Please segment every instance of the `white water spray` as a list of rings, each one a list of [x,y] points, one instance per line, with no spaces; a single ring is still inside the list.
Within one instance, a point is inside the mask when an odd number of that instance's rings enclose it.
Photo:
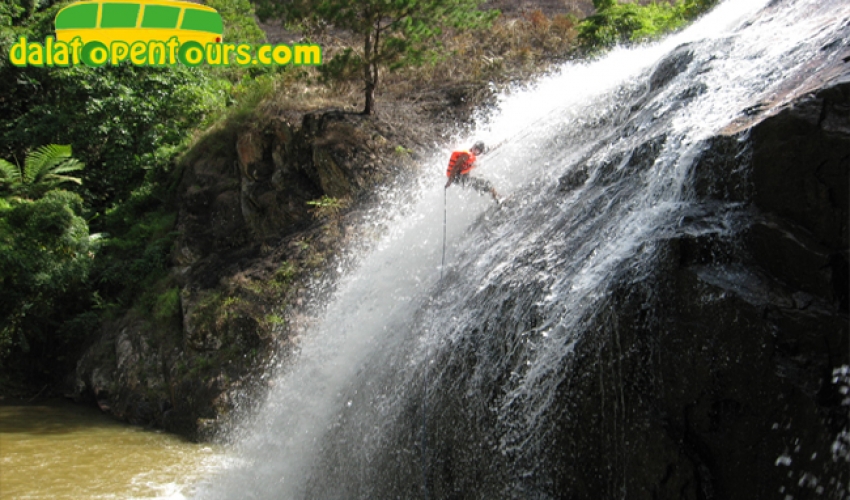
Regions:
[[[503,451],[523,453],[540,446],[546,434],[539,432],[537,417],[543,414],[559,381],[556,371],[571,350],[573,328],[603,291],[603,284],[618,264],[634,254],[687,203],[682,190],[701,141],[718,131],[760,96],[768,96],[778,79],[795,63],[787,61],[790,53],[801,60],[830,35],[823,17],[838,14],[819,10],[814,0],[804,2],[755,20],[755,26],[739,31],[740,26],[766,6],[769,0],[729,0],[682,32],[655,44],[629,49],[617,49],[596,62],[567,65],[529,89],[514,91],[501,97],[498,110],[481,123],[476,131],[451,146],[467,146],[476,138],[492,144],[508,139],[504,147],[484,158],[474,174],[492,180],[500,193],[512,196],[506,209],[498,210],[489,199],[455,187],[448,190],[447,266],[460,277],[446,284],[475,283],[443,292],[444,317],[430,318],[423,334],[410,339],[413,320],[427,305],[440,277],[444,171],[449,149],[427,162],[412,206],[385,205],[371,217],[375,224],[392,228],[383,239],[340,284],[318,325],[304,334],[297,360],[283,371],[233,453],[234,459],[200,488],[199,498],[305,498],[311,483],[323,476],[320,467],[328,434],[367,413],[353,411],[360,407],[373,407],[371,413],[398,414],[406,393],[419,391],[421,369],[433,353],[457,340],[464,327],[463,312],[451,308],[452,300],[484,291],[494,280],[514,280],[518,286],[548,286],[547,300],[536,306],[546,311],[544,324],[535,328],[542,338],[502,400],[497,417],[509,430],[498,445]],[[606,125],[627,117],[626,103],[651,93],[646,76],[673,48],[696,41],[719,52],[695,54],[711,69],[704,75],[694,75],[705,90],[673,118],[661,154],[629,191],[583,188],[551,206],[540,201],[580,158],[586,158],[591,183],[605,175],[602,165],[633,146],[628,137],[614,137]],[[537,205],[537,212],[574,210],[578,201],[607,210],[605,218],[576,215],[574,228],[552,227],[542,217],[538,227],[514,228],[508,220],[523,220],[523,209]],[[562,231],[587,232],[588,238],[564,241],[554,238],[537,274],[510,275],[513,261],[523,258],[523,245],[529,241],[543,241]],[[680,92],[694,82],[683,81],[655,94],[635,129],[652,126],[653,119],[671,112]],[[366,388],[376,359],[402,373],[392,387]],[[381,445],[381,421],[352,423],[369,431],[359,438],[364,449]],[[416,450],[394,451],[414,469],[420,466]],[[545,270],[567,252],[574,260],[560,263],[558,276]],[[808,25],[789,33],[779,28],[802,20]],[[607,146],[600,147],[599,138],[609,135]],[[367,470],[370,464],[361,462],[355,469]],[[349,460],[369,460],[366,453]],[[850,16],[850,7],[837,15]],[[410,356],[394,356],[395,349]]]

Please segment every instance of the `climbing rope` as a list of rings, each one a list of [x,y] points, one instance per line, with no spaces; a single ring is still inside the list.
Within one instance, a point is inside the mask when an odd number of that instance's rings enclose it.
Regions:
[[[427,476],[427,408],[428,386],[429,357],[426,357],[425,363],[424,378],[423,414],[422,427],[422,477],[424,493],[424,499],[429,500],[429,494]]]
[[[444,190],[444,212],[443,235],[443,239],[442,256],[440,270],[440,284],[442,284],[445,263],[446,243],[446,237],[447,215],[447,187]]]
[[[427,419],[428,379],[428,375],[430,358],[426,356],[424,374],[424,384],[423,407],[422,412],[423,416],[422,423],[422,476],[424,495],[425,500],[429,499],[429,493],[427,477]],[[444,190],[444,207],[443,238],[442,253],[440,271],[440,280],[439,285],[442,285],[444,274],[447,233],[447,187]]]

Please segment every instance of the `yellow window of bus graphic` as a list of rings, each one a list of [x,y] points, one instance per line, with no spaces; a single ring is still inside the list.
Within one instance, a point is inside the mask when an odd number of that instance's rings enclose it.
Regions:
[[[98,41],[108,45],[114,41],[122,41],[128,43],[156,40],[165,41],[175,37],[182,43],[194,41],[204,44],[222,41],[223,26],[222,19],[215,9],[207,6],[176,0],[108,0],[104,1],[83,1],[74,3],[60,10],[55,19],[56,41],[70,42],[76,37],[80,37],[82,42]]]

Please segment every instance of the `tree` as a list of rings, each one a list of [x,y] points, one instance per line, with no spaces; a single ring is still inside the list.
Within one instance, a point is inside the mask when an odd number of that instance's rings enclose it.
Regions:
[[[0,184],[11,194],[31,198],[37,198],[46,192],[66,182],[81,184],[80,178],[63,175],[72,172],[82,170],[85,165],[71,157],[71,147],[67,145],[58,145],[53,144],[43,146],[27,155],[23,166],[13,164],[0,158]]]
[[[71,144],[76,158],[87,165],[81,176],[84,184],[77,191],[84,199],[86,206],[101,215],[110,208],[125,201],[152,176],[174,169],[173,159],[196,128],[205,126],[224,109],[229,84],[220,81],[212,74],[223,72],[217,67],[138,67],[127,61],[119,65],[93,68],[81,64],[68,67],[18,67],[11,64],[8,53],[12,45],[21,35],[30,40],[43,40],[48,36],[55,36],[54,21],[57,12],[71,0],[35,2],[37,9],[32,15],[27,13],[31,0],[0,0],[0,142],[0,158],[22,158],[38,144]],[[229,17],[238,16],[229,9],[225,9]],[[98,216],[94,224],[102,224],[105,220]],[[241,37],[245,30],[236,32]]]
[[[348,30],[363,40],[361,57],[357,60],[362,66],[365,95],[364,114],[372,114],[375,109],[375,91],[379,84],[380,68],[394,69],[405,65],[422,63],[426,54],[438,48],[438,37],[445,28],[467,29],[487,26],[499,12],[484,12],[477,9],[483,0],[297,0],[285,2],[278,0],[256,0],[260,19],[279,17],[288,23],[308,21],[329,24],[337,28]]]
[[[14,363],[27,370],[46,371],[63,355],[74,349],[79,340],[64,334],[63,313],[85,298],[86,282],[98,244],[98,236],[89,234],[88,225],[83,217],[83,201],[77,194],[60,190],[52,190],[35,200],[23,198],[0,199],[0,365],[12,362],[7,357],[11,350],[18,353]],[[29,352],[37,353],[35,357],[30,357]]]
[[[23,167],[0,159],[0,187],[6,190],[0,201],[0,313],[0,361],[13,347],[28,353],[33,339],[42,339],[42,333],[56,330],[56,325],[44,320],[56,311],[60,301],[72,290],[80,288],[88,274],[98,236],[89,235],[88,226],[82,215],[83,202],[79,195],[54,188],[66,182],[81,184],[81,179],[64,174],[83,169],[83,164],[72,157],[70,146],[46,145],[26,155]]]

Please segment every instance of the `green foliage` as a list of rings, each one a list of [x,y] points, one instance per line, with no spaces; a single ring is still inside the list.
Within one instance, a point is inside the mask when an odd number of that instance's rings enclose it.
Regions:
[[[23,35],[29,37],[42,38],[52,32],[54,16],[59,9],[70,2],[41,2],[37,0],[1,0],[0,5],[0,57],[0,67],[8,63],[8,55],[2,48],[9,42],[13,42],[16,36]]]
[[[153,310],[153,314],[155,318],[162,321],[176,316],[181,312],[180,301],[180,291],[178,287],[173,287],[156,297],[156,299]]]
[[[83,169],[83,165],[71,157],[70,146],[45,145],[27,154],[23,167],[0,159],[0,188],[6,197],[0,205],[0,303],[0,361],[13,349],[29,353],[33,344],[43,344],[50,336],[46,333],[56,328],[48,320],[62,307],[57,304],[66,293],[82,288],[90,269],[98,236],[90,236],[87,222],[81,217],[83,201],[77,194],[52,189],[65,182],[80,183],[80,179],[63,174]],[[57,345],[70,339],[61,336],[54,340]]]
[[[279,2],[275,0],[257,0],[257,11],[261,18],[279,17],[290,23],[303,22],[310,24],[326,23],[338,28],[348,30],[363,38],[362,53],[358,54],[362,62],[365,97],[364,114],[370,114],[374,109],[374,93],[379,81],[379,69],[384,68],[393,69],[413,64],[420,64],[438,48],[437,40],[445,28],[463,29],[487,26],[499,12],[486,13],[477,9],[482,0],[295,0],[288,2]],[[352,67],[354,62],[349,55],[348,62],[344,57],[334,64],[341,68]]]
[[[282,325],[286,323],[285,319],[275,314],[268,314],[263,320],[269,325]]]
[[[27,353],[37,345],[41,351],[60,352],[72,340],[61,335],[62,328],[56,321],[74,300],[66,299],[84,289],[98,245],[98,236],[90,236],[87,223],[81,215],[83,202],[79,195],[65,191],[53,190],[36,200],[14,198],[0,205],[0,334],[0,357],[14,348]]]
[[[0,162],[0,352],[15,352],[0,363],[0,371],[32,379],[64,376],[68,367],[57,361],[64,356],[72,358],[97,331],[103,318],[121,314],[123,310],[138,304],[162,320],[179,312],[179,295],[168,278],[169,257],[175,238],[176,209],[173,196],[181,175],[175,159],[195,132],[222,118],[229,104],[242,110],[255,104],[274,87],[270,77],[250,78],[245,74],[258,75],[252,70],[227,71],[209,67],[146,68],[125,64],[94,69],[83,65],[65,68],[14,67],[9,63],[8,50],[20,36],[39,41],[52,34],[56,12],[72,0],[1,0],[0,7],[0,156],[11,161]],[[256,23],[249,0],[209,0],[225,21],[225,37],[237,42],[256,42],[265,38]],[[103,238],[89,237],[89,225],[109,236]],[[67,152],[57,147],[36,149],[43,144],[69,144]],[[58,185],[76,192],[49,191]],[[79,180],[71,176],[84,162]],[[80,162],[71,161],[70,147]]]
[[[596,10],[599,11],[613,7],[617,4],[617,0],[593,0],[593,4]]]
[[[330,61],[326,61],[323,65],[317,68],[320,74],[320,82],[333,86],[359,78],[363,68],[363,60],[361,56],[355,53],[353,49],[349,47],[332,57]]]
[[[297,274],[297,267],[288,261],[284,261],[281,265],[275,272],[272,279],[268,285],[269,290],[279,299],[282,299]]]
[[[34,144],[70,144],[77,158],[87,165],[83,176],[84,188],[79,191],[88,205],[98,212],[124,200],[136,188],[144,182],[150,171],[170,169],[172,157],[199,124],[208,123],[223,110],[229,88],[211,76],[205,68],[188,68],[181,66],[162,68],[139,67],[129,64],[92,68],[82,65],[67,68],[51,67],[16,67],[9,64],[8,50],[18,37],[24,36],[31,40],[42,40],[53,33],[53,20],[57,11],[70,2],[38,2],[5,0],[1,9],[17,15],[7,18],[0,14],[0,86],[0,158],[23,158]],[[246,7],[245,2],[236,2],[224,9],[234,22]],[[239,34],[250,32],[246,27]],[[25,11],[31,6],[40,7]]]
[[[215,84],[200,70],[181,67],[169,68],[141,68],[127,64],[116,67],[90,68],[83,66],[67,68],[19,68],[8,66],[0,70],[0,94],[7,98],[0,100],[0,114],[6,118],[0,124],[0,156],[11,157],[20,155],[34,143],[55,143],[70,144],[78,157],[88,165],[83,177],[85,188],[82,193],[87,202],[98,211],[127,198],[134,188],[143,182],[150,170],[168,170],[176,151],[194,128],[223,107],[223,89]]]
[[[266,38],[265,34],[256,22],[255,17],[254,8],[249,0],[207,0],[205,3],[209,6],[215,8],[221,16],[225,27],[223,35],[223,39],[228,42],[241,43],[250,43],[254,44],[264,42]]]
[[[70,172],[82,170],[84,165],[72,157],[70,146],[64,146],[51,144],[43,146],[27,155],[23,167],[13,165],[7,161],[0,158],[0,188],[4,188],[8,194],[30,198],[38,198],[45,192],[56,187],[60,184],[66,182],[81,184],[80,178],[63,175]]]
[[[211,370],[215,364],[211,358],[207,355],[202,355],[195,358],[193,366],[189,373],[195,376],[199,376]]]
[[[177,234],[174,230],[177,214],[164,208],[151,211],[144,203],[156,203],[150,198],[145,198],[144,194],[137,194],[139,205],[126,204],[108,213],[106,226],[112,231],[110,237],[104,240],[101,254],[92,273],[94,283],[103,297],[110,297],[111,305],[122,308],[132,306],[137,299],[167,275],[169,264],[168,258]]]
[[[397,155],[402,157],[406,157],[412,154],[413,150],[405,147],[401,145],[397,145],[394,149],[394,153]]]
[[[241,124],[244,120],[252,115],[262,101],[272,95],[275,89],[275,78],[271,75],[262,75],[252,78],[246,74],[241,81],[234,85],[231,94],[234,102],[227,112],[227,118]]]
[[[598,12],[585,19],[579,26],[579,39],[586,49],[593,50],[655,38],[665,33],[679,28],[717,3],[717,0],[678,0],[674,4],[653,2],[643,6],[636,3],[618,3],[614,0],[593,0]]]
[[[18,19],[26,13],[27,9],[18,2],[7,0],[0,2],[0,29],[9,28],[13,25],[13,21]]]
[[[350,200],[346,199],[339,199],[325,195],[319,199],[308,201],[305,203],[312,207],[311,211],[317,218],[333,218],[339,215],[340,212],[350,205]]]
[[[243,43],[260,44],[266,41],[265,33],[259,26],[256,21],[253,4],[248,0],[206,0],[206,4],[216,9],[222,17],[224,25],[223,41],[230,43]],[[204,67],[204,71],[218,79],[223,80],[232,84],[238,82],[246,77],[252,77],[273,74],[284,69],[280,67],[268,67],[260,66],[247,68],[235,65],[226,66]]]

